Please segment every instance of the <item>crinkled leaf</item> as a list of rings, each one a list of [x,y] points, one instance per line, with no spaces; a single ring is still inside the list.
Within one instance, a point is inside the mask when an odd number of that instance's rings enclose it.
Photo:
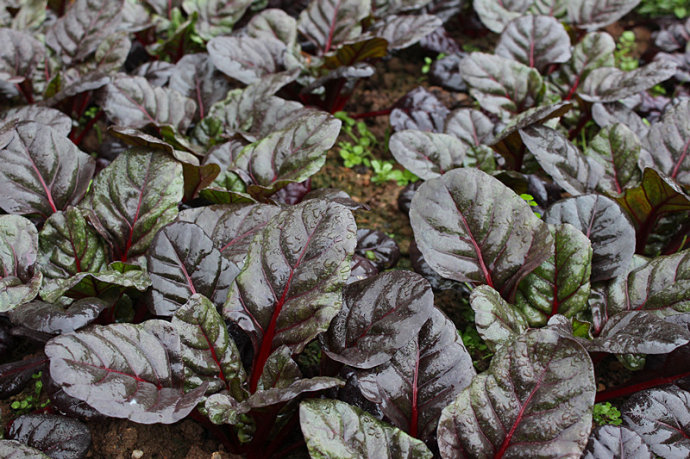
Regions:
[[[281,346],[272,353],[267,360],[262,374],[257,387],[258,391],[273,389],[283,389],[287,388],[295,382],[302,378],[302,373],[297,364],[292,358],[292,353],[287,346]]]
[[[451,53],[438,59],[432,61],[429,73],[429,80],[432,84],[439,85],[449,90],[460,92],[467,92],[467,87],[463,78],[461,70],[462,62],[466,54],[460,51],[445,51],[432,49],[431,51]],[[429,45],[430,37],[434,37],[434,32],[420,41],[420,45],[424,47]],[[456,42],[452,39],[448,39],[448,43],[457,46]],[[443,48],[444,44],[439,44],[439,48]]]
[[[463,62],[462,75],[470,89],[470,93],[477,101],[484,110],[497,115],[503,119],[507,120],[528,108],[535,106],[540,102],[544,91],[544,84],[541,76],[537,70],[515,61],[501,56],[477,52],[472,52]]]
[[[5,399],[22,391],[28,382],[32,380],[32,375],[44,369],[47,359],[43,357],[40,358],[30,359],[7,363],[0,365],[0,397]]]
[[[390,137],[389,144],[390,152],[399,163],[423,180],[439,177],[447,171],[462,166],[467,146],[455,137],[447,134],[425,132],[416,130],[405,130],[397,132]]]
[[[96,49],[102,40],[117,28],[121,20],[120,13],[123,8],[124,0],[76,0],[62,17],[57,20],[48,30],[46,34],[46,44],[58,53],[65,64],[70,64],[83,60]]]
[[[214,242],[197,224],[181,221],[177,221],[169,224],[160,229],[152,241],[147,254],[147,266],[152,285],[153,309],[158,316],[171,316],[195,294],[202,294],[218,307],[223,306],[231,284],[239,270],[237,266],[222,255],[219,249],[214,246]]]
[[[431,317],[433,306],[433,296],[430,285],[424,278],[415,273],[404,271],[390,271],[361,281],[349,284],[343,292],[343,307],[331,323],[327,333],[322,337],[323,350],[333,359],[356,368],[366,369],[383,364],[392,358],[396,351],[416,338],[422,326]]]
[[[523,313],[531,326],[543,326],[550,316],[557,314],[573,317],[578,313],[587,308],[587,303],[590,293],[590,278],[593,252],[590,240],[579,230],[567,223],[550,227],[554,240],[551,256],[520,282],[514,303]]]
[[[300,403],[300,425],[311,457],[362,457],[386,459],[421,458],[430,459],[434,456],[423,443],[397,428],[384,423],[361,409],[338,400],[318,399],[310,399]]]
[[[67,210],[54,213],[45,223],[39,234],[39,246],[38,265],[44,276],[44,282],[49,282],[53,279],[65,279],[82,272],[97,272],[106,268],[108,261],[108,255],[105,242],[88,223],[83,212],[79,208],[68,207]]]
[[[311,0],[308,6],[300,13],[297,24],[298,30],[316,46],[320,55],[324,55],[348,41],[357,38],[361,33],[360,21],[371,14],[371,2],[366,0]]]
[[[27,414],[17,418],[13,421],[8,433],[8,437],[38,449],[49,455],[51,458],[62,459],[80,458],[85,456],[91,445],[91,433],[86,425],[75,419],[53,414]]]
[[[244,30],[249,36],[260,39],[265,37],[276,38],[285,44],[288,50],[293,48],[297,41],[297,25],[296,20],[281,9],[274,8],[270,8],[262,11],[251,18]]]
[[[46,18],[47,0],[27,0],[21,3],[21,6],[12,21],[12,28],[16,30],[29,30],[36,31],[40,29]]]
[[[285,44],[274,38],[263,37],[259,38],[254,38],[250,36],[224,36],[215,38],[208,42],[207,48],[212,62],[223,73],[245,84],[252,84],[267,75],[273,74],[281,70],[283,61],[282,55],[285,49]]]
[[[364,40],[346,44],[341,47],[333,54],[326,57],[324,63],[324,67],[328,69],[336,69],[342,66],[350,66],[356,63],[365,61],[368,59],[374,59],[381,58],[387,55],[388,47],[388,42],[383,38],[375,37]]]
[[[556,203],[549,208],[544,217],[545,221],[550,224],[569,223],[582,232],[591,240],[593,250],[591,274],[591,281],[595,281],[609,279],[625,273],[630,265],[635,249],[635,231],[630,221],[615,201],[600,195],[589,194],[571,198],[567,198]]]
[[[591,102],[613,102],[638,93],[648,89],[672,77],[676,70],[676,65],[672,63],[655,61],[637,69],[628,72],[612,67],[600,67],[591,71],[580,87],[578,93],[582,99]]]
[[[46,343],[45,351],[50,359],[50,372],[53,379],[70,395],[87,403],[109,417],[126,418],[139,423],[173,423],[186,417],[201,400],[206,389],[206,384],[187,393],[183,391],[184,367],[182,362],[180,338],[172,324],[159,320],[150,320],[138,325],[125,323],[91,327],[85,330],[59,336]]]
[[[590,436],[589,441],[583,455],[583,459],[625,458],[636,459],[652,459],[653,457],[647,445],[639,435],[626,427],[613,425],[604,425],[594,429]]]
[[[197,198],[202,190],[211,185],[221,172],[220,165],[212,163],[199,166],[197,165],[186,163],[182,163],[183,168],[184,186],[184,202]]]
[[[184,96],[196,101],[198,117],[203,119],[208,113],[211,106],[215,103],[225,98],[231,87],[229,83],[215,67],[207,54],[202,53],[184,55],[175,65],[170,74],[169,88],[177,91]]]
[[[35,298],[42,281],[42,274],[35,265],[38,249],[38,233],[35,226],[26,218],[14,215],[1,215],[0,221],[0,312],[6,312],[18,306]]]
[[[509,22],[514,19],[528,14],[539,15],[545,15],[557,17],[563,16],[565,12],[566,2],[562,0],[476,0],[473,4],[474,8],[482,22],[490,31],[497,33],[501,33]]]
[[[634,111],[621,102],[612,102],[607,104],[595,103],[591,108],[593,120],[601,127],[607,127],[617,123],[621,123],[628,127],[639,139],[643,139],[649,130],[649,126],[643,122],[642,118]]]
[[[386,15],[399,13],[404,11],[415,10],[423,7],[431,2],[431,0],[372,0],[372,6],[373,14],[378,17],[382,17]]]
[[[15,440],[0,440],[0,455],[7,459],[50,459],[50,457],[44,454],[39,449],[33,448]]]
[[[461,282],[474,282],[491,286],[497,289],[504,298],[510,298],[522,278],[548,258],[552,239],[547,226],[533,214],[528,204],[498,180],[478,170],[461,168],[449,172],[438,178],[425,182],[414,195],[410,212],[410,218],[416,241],[427,263],[442,276]]]
[[[345,385],[345,382],[339,379],[330,377],[314,377],[312,378],[296,380],[286,387],[278,387],[259,390],[248,398],[245,402],[251,409],[257,409],[271,406],[291,401],[296,398],[305,393],[319,392],[321,391],[340,387]]]
[[[61,100],[75,94],[103,86],[108,83],[110,79],[104,79],[100,86],[96,86],[102,77],[116,72],[124,65],[131,47],[131,40],[125,32],[121,31],[106,36],[99,44],[93,57],[80,64],[65,70],[60,76],[61,80],[60,90],[50,101]]]
[[[243,15],[252,2],[251,0],[234,0],[230,1],[212,0],[186,0],[181,4],[188,16],[197,13],[198,17],[195,30],[203,39],[209,39],[218,35],[228,35],[232,30],[234,25]]]
[[[396,50],[406,48],[412,45],[442,25],[442,21],[434,15],[422,14],[416,15],[387,15],[380,21],[374,24],[368,32],[386,40],[388,43],[388,50]]]
[[[581,41],[574,46],[571,59],[566,63],[561,65],[559,70],[555,73],[552,79],[562,92],[567,101],[571,99],[581,84],[594,69],[601,67],[613,67],[615,63],[614,58],[614,52],[616,49],[616,43],[610,34],[602,32],[593,32],[585,35]]]
[[[636,186],[640,183],[642,174],[638,165],[641,147],[640,142],[634,132],[624,124],[618,123],[604,128],[590,141],[585,154],[596,161],[604,167],[604,174],[597,187],[601,191],[613,194],[621,193],[624,189]]]
[[[55,303],[48,303],[37,300],[21,305],[10,312],[10,317],[13,323],[38,331],[51,334],[65,334],[79,329],[95,321],[102,311],[108,307],[109,303],[99,298],[92,297],[78,300],[66,307]]]
[[[182,166],[165,153],[153,151],[131,150],[121,154],[107,167],[98,174],[94,180],[88,206],[93,210],[92,221],[99,232],[111,245],[115,259],[125,260],[145,253],[157,230],[174,219],[178,212],[177,205],[183,195],[183,185]]]
[[[182,359],[185,365],[185,389],[189,390],[201,386],[204,382],[208,383],[206,391],[207,395],[221,391],[227,391],[239,400],[244,399],[244,392],[242,386],[246,378],[245,372],[237,346],[230,336],[224,321],[214,305],[207,298],[200,294],[193,294],[188,301],[176,311],[172,319],[172,323],[180,336]]]
[[[651,153],[651,159],[658,172],[662,172],[686,187],[690,187],[690,100],[682,99],[667,110],[659,122],[653,124],[643,142],[644,147]]]
[[[31,80],[32,74],[38,63],[43,61],[45,53],[44,46],[35,38],[31,35],[27,33],[4,28],[0,28],[0,40],[3,44],[0,54],[0,81],[15,84],[21,83],[26,80]]]
[[[132,77],[120,73],[113,78],[112,82],[107,85],[102,96],[103,98],[102,107],[109,119],[115,123],[134,128],[141,128],[151,123],[155,125],[169,124],[179,131],[184,132],[191,122],[197,106],[193,100],[183,96],[175,90],[152,86],[145,78],[136,76]]]
[[[146,78],[152,85],[161,87],[167,84],[175,67],[172,63],[160,60],[156,60],[154,61],[146,62],[135,69],[130,74],[133,76],[140,76]]]
[[[238,324],[251,338],[255,349],[253,369],[250,388],[254,390],[271,351],[285,344],[295,353],[300,352],[307,343],[325,329],[341,307],[341,290],[349,275],[349,260],[356,246],[356,227],[350,211],[340,205],[318,200],[308,200],[299,205],[286,208],[273,218],[254,238],[250,245],[244,267],[236,279],[223,309],[224,316]]]
[[[567,2],[568,19],[579,28],[591,31],[602,28],[615,22],[634,9],[640,2],[640,0],[576,0]]]
[[[225,258],[238,265],[242,265],[246,257],[250,242],[255,234],[263,229],[272,217],[279,213],[280,207],[271,205],[261,204],[246,205],[236,204],[229,205],[216,205],[184,210],[176,217],[180,221],[193,222],[202,228]]]
[[[37,214],[44,218],[59,210],[63,210],[69,205],[78,203],[86,192],[95,168],[95,161],[88,155],[80,151],[70,140],[63,136],[61,132],[43,124],[28,121],[18,123],[13,131],[9,143],[0,150],[0,187],[3,191],[0,201],[0,205],[7,213]]]
[[[664,458],[687,457],[690,453],[690,393],[670,384],[662,388],[649,389],[636,393],[626,401],[621,410],[622,417],[626,426],[642,437],[653,454]]]
[[[543,71],[549,64],[567,62],[571,56],[570,39],[563,25],[555,17],[545,16],[523,16],[510,22],[503,31],[494,52],[498,55],[514,60],[523,64]]]
[[[376,264],[378,270],[382,270],[394,267],[400,257],[400,249],[394,239],[386,235],[384,232],[371,229],[361,228],[357,230],[358,241],[356,251],[357,254],[368,258]]]
[[[534,125],[520,131],[520,136],[529,150],[534,156],[541,167],[553,178],[555,182],[572,195],[578,195],[592,191],[597,185],[604,172],[603,166],[583,155],[563,134],[556,130],[542,125]]]
[[[441,411],[471,382],[476,373],[473,366],[471,357],[465,348],[454,324],[439,310],[433,307],[430,317],[416,334],[385,363],[369,370],[358,370],[359,386],[364,396],[369,400],[380,404],[383,412],[393,424],[415,437],[425,440],[430,440],[435,432]]]
[[[390,115],[390,122],[395,132],[407,129],[413,129],[430,132],[444,132],[445,122],[446,117],[450,112],[435,96],[424,88],[420,86],[411,91],[396,102],[395,106]]]
[[[6,123],[13,119],[20,121],[32,121],[52,127],[59,135],[67,137],[72,129],[72,122],[71,118],[60,111],[55,109],[38,105],[23,105],[25,106],[14,107],[9,109],[0,116],[3,120],[3,123]]]
[[[592,411],[596,389],[592,362],[584,349],[573,340],[562,338],[552,329],[533,329],[507,343],[498,350],[492,360],[488,371],[475,377],[471,384],[444,410],[439,421],[438,440],[441,456],[445,458],[486,456],[503,457],[578,457],[586,444],[591,427]]]
[[[470,303],[475,315],[475,323],[478,333],[490,349],[494,351],[505,343],[511,341],[514,337],[523,333],[529,326],[526,316],[517,308],[507,303],[495,289],[485,285],[481,285],[473,289],[470,299]]]
[[[465,108],[461,108],[451,112],[445,121],[445,133],[452,135],[459,139],[468,146],[478,146],[484,144],[488,144],[493,137],[494,129],[494,123],[484,113],[479,110]]]
[[[638,187],[626,189],[622,195],[615,199],[631,218],[637,230],[637,252],[642,253],[647,237],[660,217],[670,213],[681,213],[690,210],[690,198],[678,184],[651,168],[645,168],[642,178],[642,182]]]

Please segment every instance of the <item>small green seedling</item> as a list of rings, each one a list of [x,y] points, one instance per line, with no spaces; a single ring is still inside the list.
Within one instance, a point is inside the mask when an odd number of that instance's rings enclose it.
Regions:
[[[535,201],[533,196],[529,194],[520,194],[520,197],[525,201],[531,206],[534,207],[538,206],[538,203]],[[541,214],[537,212],[533,212],[537,217],[541,218]]]
[[[391,180],[396,181],[399,186],[405,186],[410,183],[416,182],[419,178],[408,170],[404,170],[394,169],[393,163],[389,161],[375,160],[371,160],[371,166],[374,172],[374,175],[371,180],[375,183],[380,183]]]
[[[37,372],[31,376],[35,380],[33,392],[20,400],[16,400],[11,403],[10,407],[14,412],[15,416],[19,416],[45,407],[50,403],[50,399],[40,404],[41,393],[43,388],[43,384],[41,380],[42,372]]]
[[[351,168],[361,165],[371,168],[371,160],[373,157],[371,150],[376,143],[376,138],[364,122],[356,120],[350,117],[344,112],[336,112],[335,117],[343,121],[342,131],[353,141],[342,141],[338,143],[340,150],[340,155],[344,162],[345,167]]]
[[[613,406],[608,402],[603,403],[596,403],[593,408],[593,421],[599,425],[622,425],[621,413],[615,406]]]
[[[614,53],[616,64],[621,70],[628,71],[635,70],[639,65],[639,60],[632,55],[635,49],[636,41],[635,32],[627,30],[622,33],[617,44],[617,49]]]

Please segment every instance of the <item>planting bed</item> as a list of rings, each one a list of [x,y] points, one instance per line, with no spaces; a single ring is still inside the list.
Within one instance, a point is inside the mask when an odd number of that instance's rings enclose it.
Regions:
[[[0,457],[23,458],[494,457],[681,458],[690,456],[690,11],[683,1],[601,0],[507,2],[496,0],[144,0],[9,0],[0,5],[0,332]]]

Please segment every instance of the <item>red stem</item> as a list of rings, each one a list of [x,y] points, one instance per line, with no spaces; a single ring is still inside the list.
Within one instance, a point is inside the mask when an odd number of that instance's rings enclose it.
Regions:
[[[28,80],[25,80],[21,83],[15,83],[15,86],[25,99],[29,105],[34,103],[34,101],[30,87],[27,87],[26,83],[28,83]]]
[[[576,127],[569,131],[568,135],[568,139],[572,141],[573,139],[577,137],[586,124],[591,120],[591,112],[587,111],[586,115],[581,117]]]
[[[104,113],[102,110],[99,110],[97,114],[91,119],[89,121],[84,128],[77,138],[73,141],[75,145],[79,146],[85,137],[88,133],[99,120],[103,117]]]
[[[597,393],[595,399],[595,403],[606,401],[620,397],[627,396],[645,389],[667,384],[671,384],[676,380],[685,378],[690,376],[690,372],[687,372],[667,377],[656,378],[646,381],[628,386],[618,388]]]
[[[360,119],[374,117],[389,115],[392,111],[393,108],[389,108],[387,109],[374,111],[357,114],[356,114],[349,116],[353,119]]]

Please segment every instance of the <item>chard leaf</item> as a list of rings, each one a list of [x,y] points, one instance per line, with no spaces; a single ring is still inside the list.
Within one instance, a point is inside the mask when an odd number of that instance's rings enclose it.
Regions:
[[[387,55],[388,51],[388,41],[383,38],[376,37],[368,39],[346,44],[341,47],[333,54],[325,57],[324,64],[325,68],[334,70],[342,66],[351,66],[360,62],[365,62],[369,59],[381,58]]]
[[[55,109],[38,105],[25,105],[11,108],[5,112],[0,117],[3,119],[3,123],[7,123],[14,118],[18,121],[32,121],[52,127],[59,135],[67,137],[71,131],[72,127],[72,122],[71,118],[60,111]]]
[[[219,70],[232,78],[246,84],[256,83],[262,77],[276,73],[280,71],[283,63],[282,55],[286,46],[280,41],[274,38],[254,38],[250,36],[223,36],[214,38],[206,45],[212,62]]]
[[[263,229],[273,216],[279,213],[281,207],[264,204],[230,204],[228,205],[215,205],[183,210],[177,217],[178,221],[192,222],[201,227],[214,243],[216,248],[221,252],[224,257],[239,266],[243,265],[246,257],[249,246],[255,234]]]
[[[105,242],[88,223],[82,210],[68,206],[67,210],[54,213],[45,223],[39,234],[39,247],[38,264],[44,275],[44,284],[51,283],[53,279],[65,279],[82,272],[98,272],[106,268],[108,261],[108,255]]]
[[[372,9],[375,16],[379,17],[383,17],[387,15],[400,13],[401,12],[419,9],[431,3],[431,0],[372,0]]]
[[[569,224],[549,226],[554,240],[551,256],[526,277],[522,281],[519,286],[515,301],[516,306],[522,311],[531,326],[542,326],[546,324],[548,318],[556,314],[561,314],[567,317],[573,317],[587,307],[587,303],[590,293],[590,278],[593,252],[590,240],[579,230]]]
[[[473,289],[470,299],[470,303],[475,315],[475,323],[478,333],[487,344],[490,350],[494,351],[505,343],[511,341],[514,337],[523,333],[529,325],[525,316],[519,309],[507,303],[496,290],[486,285],[481,285]]]
[[[395,132],[406,129],[413,129],[430,132],[444,132],[445,119],[450,112],[435,96],[424,88],[420,86],[409,92],[395,104],[395,106],[390,115],[390,122]]]
[[[111,83],[106,86],[103,95],[102,108],[113,123],[135,128],[142,128],[151,123],[157,126],[167,124],[173,126],[178,132],[184,132],[191,122],[196,110],[195,102],[176,91],[170,89],[152,86],[145,78],[136,76],[132,77],[121,73],[115,75]]]
[[[655,168],[684,186],[690,187],[690,101],[682,99],[667,110],[659,122],[653,124],[643,142],[645,149],[651,153],[651,158]]]
[[[583,455],[583,459],[601,459],[609,457],[613,457],[643,459],[652,459],[653,457],[647,445],[638,434],[626,427],[611,425],[605,425],[595,428],[590,436],[589,441]]]
[[[121,19],[120,14],[123,9],[124,0],[76,0],[62,17],[55,21],[46,33],[46,44],[56,52],[64,63],[69,65],[83,60],[96,49],[104,38],[112,33],[119,26]]]
[[[214,242],[197,224],[179,221],[168,224],[159,230],[152,241],[147,254],[147,266],[152,285],[153,311],[159,316],[171,316],[195,294],[202,294],[218,307],[222,306],[226,299],[231,285],[239,270],[237,266],[221,255],[220,251],[214,246]]]
[[[565,100],[570,100],[582,83],[594,69],[601,67],[611,67],[615,66],[614,53],[616,49],[616,44],[613,38],[608,33],[600,32],[591,32],[584,36],[582,40],[574,46],[571,59],[566,63],[560,66],[560,69],[555,73],[552,80],[560,89],[564,95]]]
[[[271,387],[264,390],[259,390],[250,396],[244,403],[251,409],[258,409],[289,402],[306,393],[317,392],[340,387],[345,385],[345,382],[339,379],[330,377],[314,377],[306,379],[299,379],[293,382],[288,386],[283,388],[275,387]]]
[[[10,312],[10,318],[14,324],[23,326],[40,332],[52,334],[64,334],[80,329],[96,320],[102,311],[108,307],[108,302],[101,299],[92,297],[75,301],[66,308],[56,303],[48,303],[37,300],[21,305]]]
[[[511,298],[520,280],[549,257],[552,239],[547,226],[533,214],[528,204],[498,180],[478,170],[460,168],[449,172],[438,178],[425,182],[414,195],[410,211],[410,219],[418,246],[428,264],[442,276],[461,282],[472,282],[489,285],[498,290],[504,298]]]
[[[622,417],[626,426],[641,436],[653,454],[665,458],[684,457],[690,454],[690,393],[672,385],[668,385],[661,388],[649,389],[636,393],[626,401],[621,410]]]
[[[602,166],[585,156],[561,133],[551,128],[541,125],[535,125],[519,131],[522,140],[529,150],[535,157],[540,166],[553,178],[555,182],[568,192],[575,196],[592,191],[597,185],[604,172]]]
[[[197,198],[202,190],[210,186],[219,175],[221,171],[220,165],[214,163],[202,165],[194,165],[183,161],[184,195],[183,200],[186,202]]]
[[[620,19],[635,8],[640,2],[640,0],[576,0],[567,2],[568,19],[579,28],[591,31],[602,28],[615,22]]]
[[[0,81],[15,84],[21,83],[26,80],[31,81],[33,72],[37,65],[43,61],[45,53],[44,46],[29,33],[4,28],[0,28],[0,40],[3,44],[0,54]]]
[[[124,261],[145,253],[158,229],[173,220],[178,212],[177,205],[183,195],[183,185],[182,166],[165,153],[135,149],[122,153],[94,179],[90,196],[87,204],[92,211],[89,218],[101,235],[105,237],[112,248],[114,258]]]
[[[544,84],[541,76],[537,70],[508,58],[479,52],[473,52],[463,60],[463,67],[462,76],[470,89],[470,93],[477,101],[484,110],[497,115],[505,121],[525,110],[538,104],[543,96]]]
[[[283,42],[288,50],[293,49],[297,42],[297,24],[296,20],[281,9],[274,8],[270,8],[262,11],[251,18],[244,30],[251,37],[259,39],[268,37],[273,38]]]
[[[383,231],[361,228],[357,232],[358,241],[356,251],[357,254],[366,258],[373,262],[378,270],[388,269],[394,267],[398,261],[400,256],[400,250],[395,240],[388,236]]]
[[[438,442],[442,458],[494,456],[499,457],[531,457],[544,456],[579,457],[586,444],[591,425],[592,411],[596,389],[592,362],[584,349],[573,340],[559,337],[556,331],[548,329],[532,329],[508,342],[497,351],[487,372],[477,375],[470,386],[460,393],[454,401],[444,409],[439,422]]]
[[[0,455],[7,459],[49,459],[50,457],[44,454],[39,449],[33,448],[15,440],[0,440]]]
[[[366,0],[311,0],[308,6],[300,13],[297,23],[298,30],[316,46],[320,55],[325,55],[330,51],[339,47],[347,42],[356,38],[361,34],[361,28],[360,21],[371,14],[371,2]]]
[[[433,310],[433,294],[427,280],[415,273],[404,271],[390,271],[361,281],[349,284],[343,291],[343,307],[331,323],[327,333],[322,337],[322,349],[330,358],[356,368],[367,369],[383,364],[390,360],[396,352],[417,337],[423,324],[427,322]]]
[[[396,50],[406,48],[414,44],[424,37],[431,33],[443,24],[441,19],[434,15],[424,14],[417,15],[387,15],[380,21],[374,24],[368,32],[372,33],[376,36],[385,39],[388,43],[388,50]]]
[[[300,424],[311,457],[363,457],[387,459],[419,458],[430,459],[434,456],[422,442],[408,435],[401,430],[380,421],[370,414],[356,407],[338,400],[320,399],[311,399],[300,402]]]
[[[465,108],[461,108],[451,112],[445,121],[445,133],[456,137],[468,146],[473,147],[485,144],[489,144],[491,139],[493,138],[494,124],[484,113],[479,110]]]
[[[232,32],[233,26],[243,15],[252,2],[251,0],[233,0],[229,1],[213,0],[183,0],[182,5],[185,12],[189,15],[196,13],[198,18],[195,27],[196,32],[204,39],[210,39],[218,35],[226,35]]]
[[[390,151],[394,158],[404,167],[422,179],[426,180],[440,176],[449,170],[462,166],[466,149],[466,145],[456,138],[450,135],[437,133],[431,133],[415,130],[403,130],[395,133],[389,140]]]
[[[638,93],[648,89],[672,77],[675,73],[677,67],[674,63],[654,61],[642,67],[628,72],[612,67],[602,67],[592,70],[584,81],[578,92],[581,98],[590,102],[613,102]]]
[[[14,215],[0,215],[0,313],[6,312],[36,297],[42,281],[42,274],[35,265],[38,249],[38,233],[34,225],[26,218]]]
[[[10,439],[19,441],[29,446],[40,450],[53,458],[79,458],[84,457],[91,446],[91,433],[86,425],[75,419],[64,416],[42,413],[44,414],[28,414],[20,416],[13,421],[8,433]]]
[[[0,207],[8,213],[29,214],[37,214],[44,219],[54,213],[80,201],[86,191],[95,168],[95,161],[88,155],[82,152],[68,139],[58,131],[46,125],[29,121],[18,123],[10,133],[11,139],[0,151],[0,187],[4,191],[0,197]]]
[[[592,105],[592,116],[594,121],[601,127],[607,127],[616,123],[620,123],[628,127],[639,139],[643,139],[648,132],[649,126],[645,124],[640,116],[634,111],[621,102],[613,102],[605,104],[599,102]]]
[[[487,28],[496,33],[501,33],[509,22],[516,18],[530,14],[537,15],[545,15],[559,17],[564,15],[566,3],[562,0],[477,0],[473,5],[481,20]]]
[[[172,324],[161,320],[150,320],[140,324],[121,323],[104,326],[94,326],[84,330],[55,337],[46,344],[45,353],[50,359],[50,375],[68,395],[84,401],[106,416],[129,419],[142,424],[162,423],[169,424],[181,420],[193,410],[202,398],[206,389],[206,384],[186,393],[183,388],[184,376],[180,338]]]
[[[637,230],[636,249],[637,253],[643,253],[647,240],[659,218],[668,214],[686,212],[690,209],[690,198],[677,183],[662,175],[653,168],[645,168],[640,185],[634,188],[628,188],[616,200],[625,211],[631,219]]]
[[[494,52],[497,55],[517,61],[527,66],[536,68],[542,71],[550,64],[567,62],[571,58],[570,39],[563,25],[555,18],[548,16],[523,16],[510,22],[503,31]]]
[[[341,290],[349,275],[349,264],[356,245],[356,227],[350,211],[338,204],[317,200],[310,200],[281,211],[256,235],[250,245],[245,264],[232,287],[223,310],[223,315],[236,323],[250,335],[254,348],[254,360],[249,390],[255,391],[265,363],[272,351],[286,344],[295,353],[300,352],[308,342],[327,329],[331,320],[341,308]]]
[[[265,366],[257,387],[258,391],[265,391],[271,389],[285,389],[289,387],[294,383],[302,378],[302,373],[297,364],[292,358],[292,353],[287,346],[282,346],[271,354],[266,362]]]
[[[226,391],[239,401],[246,397],[242,386],[247,377],[241,361],[241,357],[235,343],[230,336],[222,316],[218,313],[214,304],[201,294],[193,294],[186,303],[176,311],[172,319],[172,323],[180,337],[181,343],[181,355],[184,363],[185,383],[185,390],[195,389],[206,383],[206,396],[220,391]]]
[[[153,86],[162,87],[167,85],[175,65],[165,61],[159,60],[144,63],[132,71],[130,75],[145,77]]]
[[[591,282],[613,278],[626,272],[631,262],[635,249],[635,231],[631,223],[618,205],[612,200],[600,195],[589,194],[571,198],[567,198],[556,203],[549,208],[544,217],[545,221],[550,224],[569,223],[586,235],[591,241],[593,253],[592,257]]]
[[[415,336],[396,352],[388,362],[368,370],[357,370],[359,386],[364,396],[371,401],[380,404],[381,409],[393,424],[415,437],[428,441],[433,437],[442,410],[469,384],[476,373],[473,366],[471,357],[465,348],[454,324],[440,310],[433,308],[430,317]]]
[[[48,360],[44,357],[39,358],[29,359],[6,363],[0,365],[0,397],[7,398],[22,391],[28,382],[32,380],[32,375],[39,371],[43,371]]]
[[[640,183],[642,177],[638,164],[641,147],[640,142],[635,134],[624,124],[618,123],[603,128],[590,142],[585,154],[596,161],[604,167],[604,175],[597,187],[601,191],[616,194],[622,193],[624,189],[636,186]]]
[[[169,88],[174,90],[186,97],[196,101],[198,118],[203,119],[208,113],[211,106],[215,103],[224,99],[231,87],[229,83],[215,67],[206,53],[184,55],[175,65],[170,74]]]

